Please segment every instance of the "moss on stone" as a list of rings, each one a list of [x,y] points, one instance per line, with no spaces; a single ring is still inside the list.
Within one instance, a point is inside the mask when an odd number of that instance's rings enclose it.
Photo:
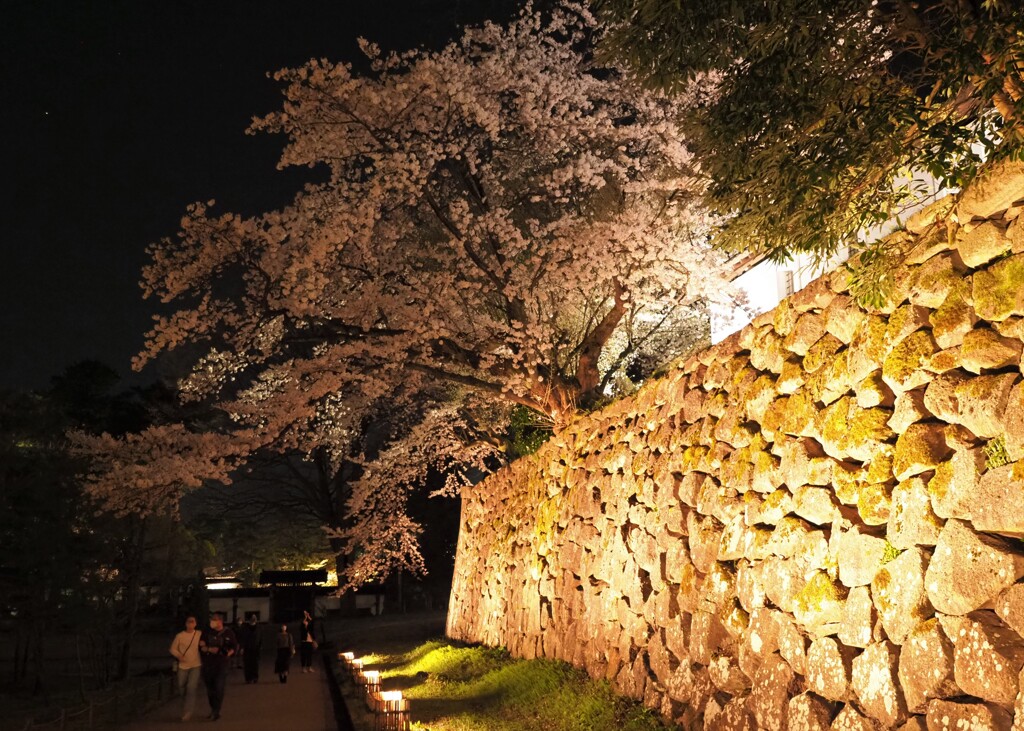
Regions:
[[[764,501],[764,509],[777,509],[784,503],[787,498],[791,497],[787,489],[777,489],[765,496]]]
[[[804,358],[803,363],[804,370],[809,373],[813,373],[817,371],[823,366],[830,362],[836,353],[843,347],[843,343],[837,338],[830,334],[826,334],[815,343],[808,351]]]
[[[890,445],[886,445],[874,453],[871,460],[866,465],[865,480],[870,483],[881,483],[889,481],[893,476],[893,471],[892,467],[893,463],[894,451]]]
[[[941,346],[946,348],[961,344],[964,334],[972,329],[977,318],[974,308],[970,303],[972,283],[971,276],[955,285],[940,306],[932,312],[929,318],[933,329],[933,335]]]
[[[805,391],[799,391],[788,399],[783,417],[782,429],[789,434],[799,436],[807,435],[808,429],[814,424],[817,413],[817,406],[812,396]]]
[[[933,505],[935,500],[942,501],[947,497],[952,483],[954,471],[952,461],[944,461],[936,467],[935,472],[928,484],[928,490],[930,495],[933,499]]]
[[[986,269],[975,272],[973,279],[973,295],[975,309],[981,318],[990,321],[1002,321],[1015,314],[1024,314],[1024,253],[997,261]]]
[[[895,476],[901,480],[913,475],[922,473],[934,469],[948,457],[951,451],[946,442],[942,426],[934,423],[916,423],[909,426],[899,437],[896,444],[893,466]]]
[[[885,338],[888,345],[892,347],[899,343],[910,334],[920,329],[925,319],[924,314],[925,310],[915,305],[908,304],[900,307],[890,315],[887,325]]]
[[[768,439],[775,440],[778,434],[781,430],[787,413],[787,408],[789,397],[785,396],[773,400],[767,407],[760,421],[761,431]]]
[[[908,336],[895,347],[884,360],[883,367],[883,378],[891,387],[902,391],[913,387],[916,381],[925,377],[915,374],[921,367],[926,358],[937,352],[938,348],[929,330],[918,330]]]
[[[868,483],[863,486],[859,492],[857,506],[858,513],[865,524],[870,525],[883,525],[887,523],[890,513],[892,489],[891,483]]]
[[[795,602],[799,612],[812,613],[823,611],[830,604],[838,603],[845,598],[843,591],[837,583],[832,580],[826,571],[817,571],[807,582],[795,597]]]
[[[822,440],[844,454],[863,460],[870,459],[878,444],[892,437],[893,433],[887,423],[892,415],[889,410],[879,408],[861,409],[852,397],[846,396],[841,398],[822,412],[822,419],[819,424]]]
[[[962,273],[955,267],[953,258],[949,255],[936,255],[915,269],[909,288],[909,297],[912,302],[926,306],[933,307],[940,303],[947,295],[962,279]]]

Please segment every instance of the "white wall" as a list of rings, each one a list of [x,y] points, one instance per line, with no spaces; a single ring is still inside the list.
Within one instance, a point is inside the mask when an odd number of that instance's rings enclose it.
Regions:
[[[816,266],[810,256],[800,254],[784,265],[763,261],[752,267],[736,278],[733,282],[748,296],[748,310],[737,308],[729,309],[718,307],[712,309],[711,320],[711,343],[717,343],[744,326],[757,315],[772,309],[783,299],[825,273],[833,270],[848,259],[849,252],[844,246],[823,265]],[[882,238],[898,228],[914,213],[942,197],[956,191],[946,188],[941,188],[937,181],[927,173],[919,173],[914,176],[914,186],[920,196],[916,202],[903,207],[893,218],[884,223],[859,232],[858,239],[863,242],[872,242]],[[900,179],[897,183],[905,183],[907,179]]]

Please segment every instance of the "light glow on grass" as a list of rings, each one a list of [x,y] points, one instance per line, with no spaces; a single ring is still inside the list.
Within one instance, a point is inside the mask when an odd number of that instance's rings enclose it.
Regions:
[[[413,728],[434,731],[580,731],[596,729],[623,729],[627,731],[654,731],[667,728],[653,712],[614,694],[607,682],[591,680],[584,672],[565,663],[547,660],[516,660],[500,648],[458,646],[442,641],[432,641],[419,646],[404,654],[381,658],[383,684],[390,687],[401,686],[405,698],[412,700]]]

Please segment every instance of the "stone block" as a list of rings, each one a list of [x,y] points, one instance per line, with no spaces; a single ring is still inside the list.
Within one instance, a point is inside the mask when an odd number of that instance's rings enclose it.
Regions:
[[[825,333],[825,319],[823,315],[811,312],[807,312],[800,315],[796,320],[791,331],[789,331],[782,345],[789,351],[801,356],[805,355],[811,346],[815,344]]]
[[[969,617],[962,625],[954,645],[954,676],[956,684],[966,693],[1011,710],[1019,692],[1018,677],[1024,667],[1024,640],[1014,632],[997,624],[994,617],[981,621]]]
[[[728,634],[719,618],[711,612],[697,611],[692,615],[690,631],[689,656],[693,662],[706,666],[710,663],[713,656],[722,646],[728,643]]]
[[[805,675],[807,671],[807,657],[808,639],[789,615],[778,612],[775,616],[779,628],[778,633],[778,647],[780,655],[788,662],[795,672],[801,675]]]
[[[971,522],[976,530],[988,533],[996,533],[1013,537],[1024,537],[1024,481],[1021,474],[1022,463],[1015,463],[987,470],[980,478],[974,491],[969,494],[968,510]]]
[[[877,614],[871,599],[870,589],[866,586],[856,586],[850,590],[845,603],[842,620],[838,633],[839,640],[846,646],[865,648],[872,640],[874,627],[877,621]]]
[[[975,311],[981,319],[992,322],[1003,321],[1014,315],[1024,315],[1024,254],[1018,254],[991,264],[988,268],[975,271],[972,280],[972,292]]]
[[[863,586],[871,583],[881,566],[881,562],[886,549],[886,539],[863,533],[855,528],[842,534],[838,541],[839,580],[847,587]]]
[[[947,521],[941,532],[925,577],[925,584],[929,599],[936,610],[954,616],[964,615],[981,607],[995,598],[1024,575],[1024,556],[1001,540],[974,531],[967,522],[952,519]]]
[[[803,540],[813,529],[809,523],[793,516],[787,516],[778,521],[769,541],[767,548],[773,555],[785,558],[791,557],[797,554]]]
[[[939,347],[945,349],[953,348],[962,344],[964,335],[972,329],[979,320],[973,305],[973,278],[968,276],[950,290],[945,300],[929,316],[933,335]]]
[[[805,692],[792,697],[788,703],[787,718],[789,731],[827,731],[830,727],[831,721],[836,705],[810,692]]]
[[[974,449],[956,449],[950,459],[937,467],[934,475],[929,482],[928,487],[932,508],[936,515],[943,519],[955,518],[960,519],[970,519],[972,498],[981,474],[984,470],[987,458],[982,448]]]
[[[793,498],[788,489],[780,488],[769,493],[759,500],[750,500],[747,504],[746,521],[750,524],[762,524],[775,525],[786,516],[792,514],[794,507]]]
[[[708,672],[712,682],[719,691],[734,695],[745,692],[750,686],[751,681],[740,669],[735,657],[727,654],[718,654],[712,658],[708,667]]]
[[[923,713],[930,699],[952,697],[961,693],[954,680],[954,655],[953,644],[946,636],[935,618],[921,622],[913,628],[901,647],[898,675],[908,708],[911,713]]]
[[[916,548],[910,548],[880,568],[871,585],[872,599],[880,618],[887,637],[895,644],[902,644],[908,634],[919,622],[932,616],[934,612],[925,587],[925,575],[928,562],[923,552]]]
[[[980,327],[971,330],[965,334],[960,350],[961,367],[972,373],[979,374],[988,370],[1019,366],[1021,361],[1022,343],[1018,338],[1005,337],[989,327]]]
[[[851,685],[866,714],[888,729],[900,724],[907,716],[906,702],[897,680],[897,670],[899,654],[899,648],[888,642],[880,642],[872,644],[853,660]]]
[[[817,424],[821,445],[827,455],[839,460],[852,459],[863,462],[869,461],[882,444],[894,435],[888,423],[892,413],[882,408],[863,409],[858,406],[854,398],[844,396],[819,413]]]
[[[1007,407],[1011,390],[1020,376],[1010,373],[997,375],[977,376],[958,385],[955,390],[959,411],[959,423],[979,437],[989,439],[1003,435],[1003,417]]]
[[[833,500],[833,492],[830,488],[807,486],[796,487],[793,497],[793,512],[798,516],[817,526],[829,524],[840,516],[840,512]]]
[[[992,221],[988,221],[966,233],[962,232],[957,238],[956,248],[964,264],[973,270],[1011,251],[1011,243],[1003,227]]]
[[[1004,437],[1004,445],[1009,459],[1016,461],[1024,459],[1024,382],[1018,382],[1011,389],[1003,415]]]
[[[917,423],[909,426],[897,439],[893,463],[894,474],[898,480],[903,481],[910,477],[934,470],[936,466],[949,457],[951,451],[946,442],[943,425],[938,423]]]
[[[926,206],[909,217],[904,225],[909,233],[921,235],[923,239],[925,233],[936,228],[943,229],[945,219],[949,214],[953,207],[955,200],[954,196],[947,195]],[[945,240],[945,235],[937,237],[941,240]]]
[[[927,731],[1010,731],[1012,720],[1004,709],[985,703],[936,699],[928,703],[927,718]]]
[[[786,712],[793,688],[795,675],[792,669],[781,656],[774,654],[767,658],[757,670],[748,701],[748,707],[755,719],[758,728],[776,731],[786,728]]]
[[[907,294],[912,306],[920,306],[931,309],[939,307],[962,278],[965,267],[954,254],[938,254],[920,265],[911,278]]]
[[[930,374],[922,368],[926,360],[939,350],[930,330],[917,330],[909,335],[891,350],[883,362],[883,378],[894,392],[911,390],[927,383],[930,379]]]
[[[829,636],[813,640],[807,652],[806,665],[806,679],[809,690],[829,700],[836,701],[845,701],[849,696],[853,657],[854,653],[853,648],[842,645]]]
[[[689,532],[688,538],[691,561],[699,572],[706,574],[718,558],[718,552],[721,544],[722,524],[712,516],[697,516],[690,514],[693,519],[688,526]]]
[[[960,409],[956,394],[957,388],[969,380],[970,376],[965,372],[958,370],[954,370],[935,376],[924,390],[924,406],[931,414],[947,423],[954,424],[959,423]]]
[[[988,219],[1009,208],[1016,202],[1024,197],[1024,163],[1014,160],[1007,160],[987,165],[962,193],[954,214],[962,224],[975,219]]]
[[[958,346],[939,351],[928,358],[923,367],[927,372],[935,374],[942,374],[959,368],[961,363],[961,348]]]
[[[867,317],[866,313],[860,308],[852,298],[844,295],[837,295],[823,312],[826,331],[844,344],[851,343],[857,330]]]
[[[779,394],[790,394],[794,393],[804,385],[806,381],[806,374],[803,369],[801,359],[789,358],[784,365],[782,371],[779,375],[774,384],[776,389]]]
[[[898,308],[889,316],[886,327],[885,341],[886,347],[890,350],[906,339],[910,335],[920,330],[930,328],[930,310],[926,307],[910,304]],[[941,301],[931,307],[938,306]]]
[[[1024,638],[1024,584],[1015,584],[1001,594],[994,604],[994,608],[998,616],[1021,637]]]
[[[751,365],[761,371],[767,371],[777,374],[781,373],[784,364],[789,352],[783,347],[783,338],[776,333],[769,327],[761,330],[751,348],[750,359]]]
[[[795,599],[798,592],[802,589],[806,582],[804,578],[804,569],[801,563],[794,559],[775,556],[770,556],[762,562],[763,567],[762,584],[767,598],[778,608],[787,612],[793,612],[796,605]]]
[[[737,596],[742,606],[746,611],[751,612],[760,607],[765,607],[766,594],[763,581],[764,562],[760,561],[755,562],[740,560],[737,564]]]
[[[887,539],[891,545],[899,549],[905,549],[917,546],[934,546],[944,522],[932,511],[929,490],[921,478],[914,477],[898,483],[893,490],[887,532]]]
[[[886,525],[890,516],[892,485],[888,483],[867,483],[860,488],[858,496],[857,509],[860,519],[868,526]]]
[[[727,702],[712,723],[711,727],[718,731],[756,731],[756,726],[754,720],[748,709],[746,696],[734,698]]]
[[[858,711],[856,707],[848,704],[844,706],[836,716],[830,727],[832,731],[879,731],[879,725],[872,719]]]
[[[827,572],[819,570],[810,577],[795,597],[795,607],[793,613],[797,622],[812,636],[823,636],[837,633],[843,617],[847,589],[829,576]]]
[[[826,334],[809,348],[803,360],[803,369],[808,374],[812,374],[831,363],[837,354],[843,347],[844,343],[830,334]]]
[[[932,415],[925,405],[925,392],[922,388],[900,393],[895,399],[894,408],[892,415],[886,424],[897,434],[902,434],[910,425],[930,419]]]
[[[882,378],[880,369],[863,379],[854,387],[858,407],[866,409],[880,406],[891,409],[897,401],[895,395]]]

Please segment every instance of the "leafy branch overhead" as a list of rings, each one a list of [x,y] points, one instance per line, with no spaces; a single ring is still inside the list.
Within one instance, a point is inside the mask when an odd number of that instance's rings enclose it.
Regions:
[[[681,93],[704,92],[685,124],[701,167],[710,180],[704,200],[712,210],[735,215],[717,239],[726,249],[759,249],[780,260],[797,251],[827,256],[865,226],[887,220],[914,191],[906,171],[926,172],[950,186],[961,187],[973,177],[984,157],[1021,156],[1024,104],[1024,5],[1016,1],[902,0],[744,0],[726,3],[601,0],[597,3],[612,26],[603,51],[634,70],[651,86]]]

